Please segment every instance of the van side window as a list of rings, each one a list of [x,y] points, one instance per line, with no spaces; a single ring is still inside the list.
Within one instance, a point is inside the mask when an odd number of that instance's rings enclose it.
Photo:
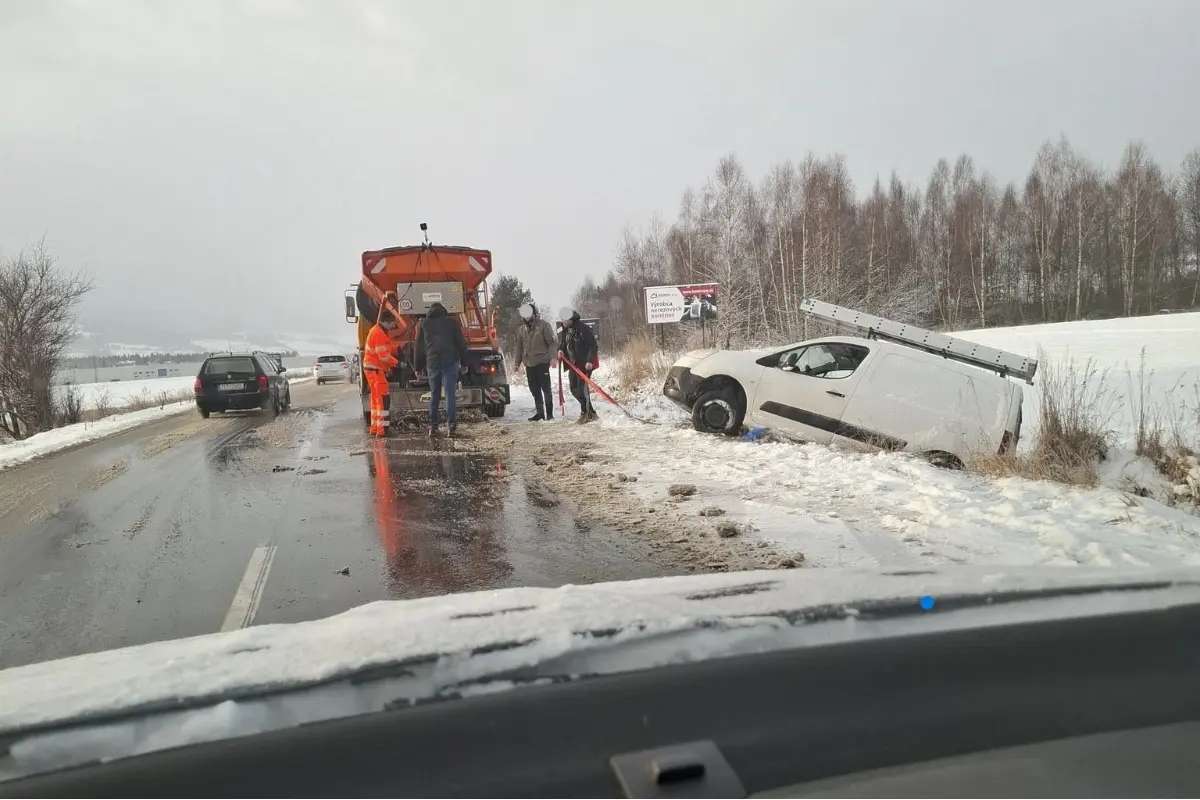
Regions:
[[[843,379],[852,375],[869,353],[869,349],[861,346],[841,343],[826,343],[812,345],[783,353],[779,358],[778,368],[784,371],[828,379]]]

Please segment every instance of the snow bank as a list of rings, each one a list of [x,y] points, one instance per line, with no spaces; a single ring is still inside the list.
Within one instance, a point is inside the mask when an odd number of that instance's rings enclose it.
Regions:
[[[96,421],[70,425],[37,434],[21,441],[14,441],[0,446],[0,470],[69,448],[129,430],[166,417],[195,410],[195,403],[190,401],[171,403],[161,408],[157,407],[112,415]]]
[[[25,440],[15,441],[0,445],[0,470],[69,448],[117,434],[166,417],[194,410],[194,401],[190,398],[183,401],[170,402],[163,406],[113,414],[96,421],[69,425],[34,435]],[[95,400],[105,392],[109,392],[109,407],[120,408],[146,395],[155,399],[162,391],[171,394],[182,391],[191,391],[195,376],[184,378],[168,378],[109,383],[78,384],[78,388],[84,398],[84,409],[95,408]],[[285,371],[290,383],[301,383],[312,380],[312,368],[298,368]]]

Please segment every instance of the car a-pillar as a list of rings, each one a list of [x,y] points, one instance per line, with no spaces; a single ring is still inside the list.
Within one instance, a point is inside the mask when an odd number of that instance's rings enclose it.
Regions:
[[[692,424],[696,431],[734,436],[740,434],[746,411],[746,395],[744,390],[736,380],[728,376],[713,376],[703,381],[696,389],[696,398],[692,406]]]

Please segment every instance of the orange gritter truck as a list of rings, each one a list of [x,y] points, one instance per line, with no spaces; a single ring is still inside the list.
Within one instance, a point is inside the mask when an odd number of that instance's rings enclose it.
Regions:
[[[489,305],[487,278],[493,270],[490,250],[432,244],[427,235],[423,243],[363,252],[361,258],[362,276],[357,285],[345,292],[346,320],[357,325],[357,344],[360,364],[367,333],[379,317],[381,304],[402,322],[391,334],[401,363],[389,374],[392,423],[407,417],[427,417],[430,392],[427,377],[415,372],[415,344],[420,324],[432,303],[440,302],[460,323],[470,351],[465,375],[461,376],[455,399],[459,409],[479,408],[490,418],[502,417],[510,400],[510,389],[499,341]],[[365,378],[360,374],[359,381],[364,422],[370,422],[369,391]]]

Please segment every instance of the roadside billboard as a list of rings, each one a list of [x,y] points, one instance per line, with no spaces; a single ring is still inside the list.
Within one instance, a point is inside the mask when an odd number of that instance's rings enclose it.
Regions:
[[[645,287],[645,307],[648,324],[678,323],[692,320],[703,321],[717,319],[717,300],[718,284],[714,283]]]

